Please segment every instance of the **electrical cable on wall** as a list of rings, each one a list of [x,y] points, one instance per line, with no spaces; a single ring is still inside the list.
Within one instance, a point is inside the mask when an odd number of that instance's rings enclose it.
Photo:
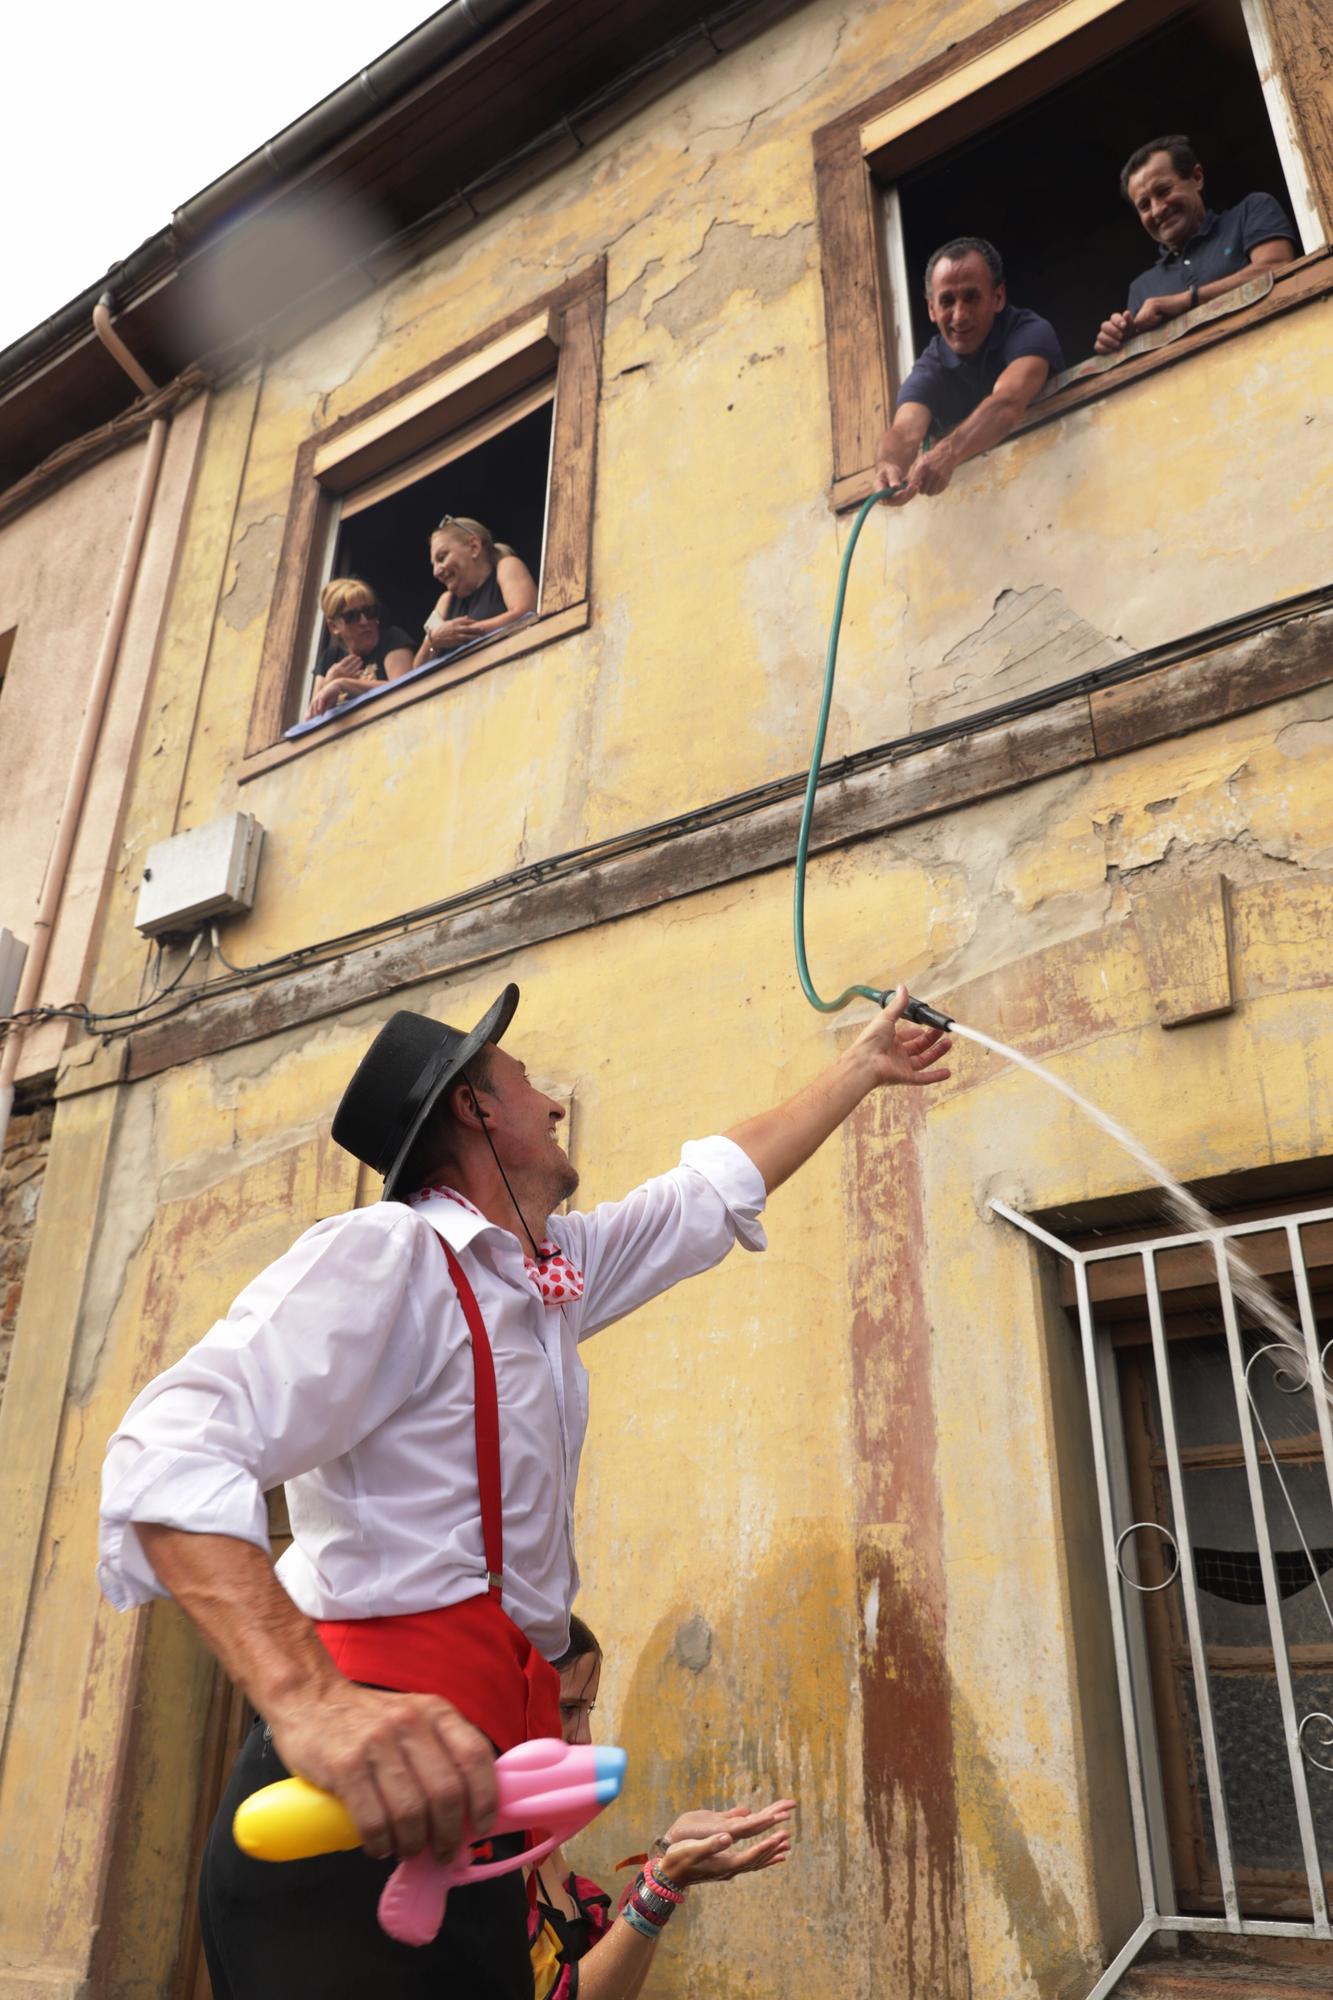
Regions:
[[[61,1018],[79,1022],[88,1034],[109,1038],[176,1017],[205,1001],[268,982],[374,940],[409,935],[447,916],[480,908],[526,888],[573,877],[611,856],[629,856],[678,837],[725,825],[798,796],[804,785],[806,812],[812,812],[815,790],[870,769],[889,767],[907,757],[1043,711],[1057,702],[1132,680],[1221,645],[1323,609],[1333,598],[1331,586],[1263,605],[1206,630],[1012,698],[993,707],[821,764],[822,739],[806,778],[790,774],[621,834],[557,853],[496,876],[467,890],[244,967],[231,966],[219,949],[215,954],[228,969],[226,978],[203,980],[166,1008],[160,1005],[183,982],[184,967],[168,984],[133,1007],[110,1011],[93,1010],[81,1002],[34,1007],[0,1017],[0,1038],[12,1027]],[[853,524],[848,554],[868,513],[883,495],[876,494],[863,504]],[[838,632],[830,638],[830,658],[836,668]],[[838,624],[846,577],[840,577]],[[879,989],[866,988],[867,997],[880,998]]]

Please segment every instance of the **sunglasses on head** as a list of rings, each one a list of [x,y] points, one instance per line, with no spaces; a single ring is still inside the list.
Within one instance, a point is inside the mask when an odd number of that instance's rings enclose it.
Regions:
[[[380,618],[380,606],[373,602],[368,604],[355,606],[334,615],[333,622],[354,623],[363,619],[374,621]]]

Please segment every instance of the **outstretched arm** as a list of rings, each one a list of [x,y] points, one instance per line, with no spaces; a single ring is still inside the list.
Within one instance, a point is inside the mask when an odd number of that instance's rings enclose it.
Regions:
[[[725,1135],[746,1152],[758,1168],[770,1193],[800,1168],[871,1090],[886,1085],[928,1085],[948,1078],[950,1071],[938,1065],[951,1046],[950,1037],[936,1030],[899,1026],[910,995],[900,986],[893,1000],[825,1071],[785,1103],[731,1128]]]
[[[991,393],[931,450],[922,454],[911,468],[909,490],[931,496],[946,490],[955,469],[1009,435],[1047,382],[1051,365],[1041,356],[1027,355],[1010,362],[1001,372]]]
[[[875,472],[875,484],[878,489],[902,489],[900,496],[887,504],[903,504],[913,496],[907,482],[911,468],[917,460],[932,420],[932,413],[925,404],[907,400],[900,404],[880,443]]]
[[[739,1806],[724,1812],[701,1811],[683,1815],[665,1836],[666,1852],[652,1864],[661,1877],[674,1888],[682,1891],[696,1883],[725,1880],[785,1861],[791,1845],[790,1821],[795,1802],[783,1799],[754,1814]],[[655,1956],[656,1940],[644,1936],[623,1919],[614,1923],[579,1963],[578,1992],[581,2000],[636,2000]],[[735,1845],[741,1839],[753,1842],[745,1848]]]

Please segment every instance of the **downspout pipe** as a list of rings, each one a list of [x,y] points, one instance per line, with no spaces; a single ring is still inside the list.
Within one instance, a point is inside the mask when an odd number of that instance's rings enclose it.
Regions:
[[[42,885],[15,1007],[18,1016],[37,1005],[72,853],[82,817],[121,642],[137,578],[169,431],[169,417],[160,415],[149,428],[127,536],[115,580],[110,609],[93,670],[78,740]],[[95,334],[143,394],[152,393],[157,386],[112,328],[109,292],[95,306],[92,317]],[[14,1100],[16,1077],[27,1026],[20,1018],[9,1028],[0,1057],[0,1149],[4,1142]]]

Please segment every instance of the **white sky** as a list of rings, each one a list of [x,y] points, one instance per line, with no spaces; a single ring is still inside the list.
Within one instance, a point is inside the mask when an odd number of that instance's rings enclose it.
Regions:
[[[226,0],[218,7],[164,0],[28,0],[8,13],[5,40],[6,90],[3,130],[5,284],[0,299],[0,350],[22,337],[170,220],[174,209],[379,55],[437,9],[440,0],[318,0]]]

